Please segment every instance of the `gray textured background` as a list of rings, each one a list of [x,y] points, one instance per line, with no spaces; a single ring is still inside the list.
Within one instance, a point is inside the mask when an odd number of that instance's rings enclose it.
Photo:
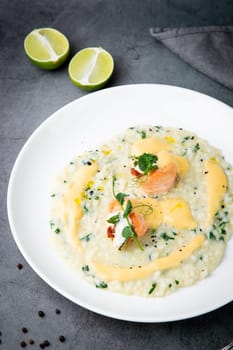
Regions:
[[[12,237],[7,219],[6,204],[7,184],[13,164],[19,151],[34,129],[52,113],[68,102],[86,94],[71,84],[67,74],[67,65],[54,72],[41,71],[29,63],[23,51],[23,41],[26,34],[36,27],[56,27],[69,37],[72,49],[71,55],[81,48],[89,46],[102,46],[111,52],[115,59],[116,69],[109,86],[136,83],[164,83],[193,89],[217,98],[233,106],[233,92],[212,81],[183,62],[161,45],[155,42],[150,36],[148,30],[150,26],[185,26],[233,24],[233,1],[186,0],[145,0],[141,1],[133,0],[116,1],[110,0],[61,0],[57,1],[43,0],[38,1],[22,0],[0,0],[0,93],[1,99],[0,122],[0,293],[0,349],[12,350],[20,348],[19,342],[24,339],[34,338],[35,345],[26,347],[39,349],[39,343],[46,339],[50,341],[52,349],[161,349],[165,350],[198,349],[218,349],[233,339],[233,302],[220,309],[205,315],[188,320],[162,324],[139,324],[120,321],[97,315],[70,302],[54,291],[39,278],[22,257]],[[47,314],[43,319],[39,318],[36,312],[41,309]],[[58,340],[59,334],[64,334],[66,341],[63,345]],[[20,331],[24,325],[30,331],[25,335]],[[19,262],[23,264],[23,269],[19,271],[16,266]],[[61,315],[55,315],[55,308],[61,309]]]

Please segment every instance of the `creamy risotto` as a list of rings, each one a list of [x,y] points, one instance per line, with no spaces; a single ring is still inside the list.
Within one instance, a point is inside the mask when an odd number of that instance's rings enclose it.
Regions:
[[[157,126],[144,126],[128,128],[124,134],[116,136],[94,150],[85,152],[70,162],[56,181],[52,194],[52,210],[50,223],[52,240],[59,252],[78,273],[97,288],[101,288],[125,294],[154,297],[163,296],[175,291],[179,288],[191,285],[205,277],[218,266],[223,257],[226,246],[232,232],[233,202],[233,186],[232,167],[225,161],[221,152],[193,133],[180,129]]]

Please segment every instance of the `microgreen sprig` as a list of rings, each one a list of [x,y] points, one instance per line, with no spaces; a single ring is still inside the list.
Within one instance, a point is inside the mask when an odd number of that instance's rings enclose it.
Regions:
[[[124,227],[122,231],[122,236],[126,238],[126,239],[133,238],[134,241],[137,245],[139,249],[143,251],[144,250],[142,246],[137,237],[137,235],[129,219],[129,215],[132,209],[132,204],[130,200],[128,200],[126,205],[124,208],[124,202],[126,197],[128,197],[128,195],[124,193],[120,192],[116,194],[115,189],[116,176],[114,174],[112,182],[112,187],[113,195],[120,205],[123,212],[123,216],[126,220],[127,224],[128,225]]]
[[[142,171],[143,175],[147,175],[150,171],[159,169],[156,163],[158,159],[159,158],[155,155],[150,153],[144,153],[138,157],[135,157],[135,160],[134,165],[139,167],[140,171]]]

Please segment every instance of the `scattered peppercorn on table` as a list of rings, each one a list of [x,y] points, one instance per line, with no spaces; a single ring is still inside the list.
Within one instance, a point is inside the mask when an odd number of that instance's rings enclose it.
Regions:
[[[210,2],[176,0],[169,3],[155,0],[135,1],[125,0],[124,3],[115,0],[85,1],[80,0],[65,2],[60,0],[53,2],[46,0],[39,2],[2,0],[0,13],[1,25],[1,74],[0,155],[1,162],[0,173],[0,191],[1,195],[0,218],[1,257],[0,272],[0,349],[89,349],[162,349],[166,350],[197,349],[220,349],[232,340],[232,324],[233,302],[209,314],[180,322],[149,324],[139,324],[106,318],[73,303],[48,286],[31,268],[18,249],[13,239],[7,218],[6,201],[7,187],[12,167],[19,152],[31,133],[50,115],[69,102],[88,94],[92,94],[72,84],[69,77],[68,66],[75,54],[86,48],[103,48],[114,58],[114,71],[112,60],[108,74],[103,80],[107,87],[137,83],[160,83],[180,86],[199,91],[214,97],[232,106],[233,92],[212,81],[189,66],[153,40],[149,33],[149,28],[157,25],[167,27],[219,24],[227,25],[233,21],[233,2],[226,1],[216,4],[214,0]],[[51,71],[43,70],[33,65],[26,57],[23,46],[25,37],[34,29],[53,28],[64,34],[69,41],[64,54],[60,54],[60,67]],[[159,160],[149,156],[136,160],[141,162],[135,165],[130,176],[136,178],[141,171],[149,173],[157,165],[161,168],[170,158],[170,149],[164,149],[164,144],[173,145],[172,135],[163,142]],[[142,200],[144,208],[149,208],[146,217],[146,226],[151,224],[151,204],[154,211],[158,213],[155,226],[172,218],[168,215],[170,202],[158,203]],[[99,264],[104,262],[100,259],[93,261],[93,266],[87,262],[83,263],[81,272],[85,276],[91,269],[101,270],[103,277],[99,282],[97,289],[99,293],[108,293],[109,269]],[[144,140],[149,140],[146,129],[141,128],[138,132],[138,144],[134,143],[134,153],[139,159]],[[124,232],[125,238],[129,239],[127,244],[134,245],[139,253],[141,244],[146,251],[145,236],[137,237],[140,242],[138,246],[130,229]],[[146,290],[148,297],[148,309],[160,286],[155,279],[149,283]],[[119,193],[127,194],[124,188],[119,188],[115,183],[115,194],[130,216],[131,208],[126,196],[120,198]],[[224,236],[225,225],[209,232],[208,239],[213,242]],[[96,193],[91,193],[92,187],[90,182],[90,189],[86,191],[86,205],[82,207],[83,212],[88,210],[89,197],[101,195],[104,189],[99,185]],[[179,158],[173,158],[181,178],[188,168],[186,162]],[[196,224],[187,207],[182,206],[183,214],[191,230]],[[213,171],[216,175],[215,162],[203,164],[206,180]],[[107,226],[114,226],[117,219],[113,202]],[[176,236],[161,232],[161,242],[170,244]],[[167,291],[180,288],[180,279],[174,278],[171,288],[167,285]],[[205,218],[207,226],[216,209],[209,205],[209,211]],[[87,233],[82,237],[81,246],[90,243],[93,238]],[[109,244],[113,244],[114,232],[110,229],[105,233]],[[195,247],[203,244],[201,231],[194,242],[190,241]],[[154,248],[158,243],[156,235],[152,231],[150,238]],[[193,154],[200,152],[200,144],[193,141]],[[97,169],[87,164],[90,179]],[[70,239],[75,246],[80,246],[80,240],[74,240],[70,230]],[[29,169],[25,169],[22,178],[22,192],[27,185],[23,179]],[[74,204],[79,208],[82,198],[77,195]],[[211,196],[221,196],[220,192],[214,194],[210,184],[208,190]],[[51,127],[49,132],[53,138],[59,137]],[[144,183],[144,190],[150,191],[150,183]],[[121,273],[121,279],[127,279],[128,271]],[[40,216],[34,222],[35,228],[40,224]],[[104,148],[105,157],[110,157],[109,150]],[[61,227],[57,224],[56,233],[59,237]],[[48,169],[38,167],[37,171],[43,173]],[[175,204],[180,210],[183,202],[179,201]],[[138,267],[137,273],[144,274],[143,268]],[[158,101],[154,95],[154,110]],[[60,272],[58,268],[54,272],[59,278]],[[115,241],[116,247],[125,242]],[[90,134],[92,131],[92,121],[90,121]],[[209,290],[209,299],[214,291]],[[98,129],[104,129],[104,125],[99,125]],[[94,86],[102,87],[102,82]],[[76,118],[86,118],[78,114]],[[221,289],[226,289],[227,285],[222,285]],[[69,76],[74,80],[72,71]],[[120,271],[113,271],[117,276]],[[76,212],[77,217],[83,213]],[[202,263],[200,255],[198,264]],[[86,294],[87,303],[90,296]],[[136,206],[132,199],[131,205]],[[172,298],[178,291],[171,294]],[[180,154],[176,157],[186,157]],[[25,222],[31,218],[25,217]],[[222,132],[221,125],[218,132]],[[174,184],[178,180],[174,177]]]

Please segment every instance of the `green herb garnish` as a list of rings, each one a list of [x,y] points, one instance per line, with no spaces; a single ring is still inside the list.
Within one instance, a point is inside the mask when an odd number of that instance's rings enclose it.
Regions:
[[[55,231],[56,234],[59,234],[61,232],[60,228],[56,228]]]
[[[145,131],[137,131],[139,135],[140,134],[142,139],[145,139],[146,137],[147,136]]]
[[[120,215],[118,214],[116,215],[115,215],[111,217],[107,220],[108,223],[115,224],[119,222],[120,220]]]
[[[216,240],[216,236],[213,234],[214,233],[210,231],[209,234],[209,239],[214,240]]]
[[[198,150],[200,150],[200,146],[198,142],[194,147],[193,152],[196,153],[197,153]]]
[[[108,287],[108,285],[104,282],[100,282],[102,283],[96,284],[96,288],[100,288],[104,289]]]
[[[226,235],[226,231],[223,227],[221,230],[221,233],[222,235]]]
[[[153,209],[151,205],[145,204],[139,204],[134,206],[133,205],[133,209],[137,208],[142,207],[142,211],[141,212],[143,216],[150,215],[153,211]]]
[[[225,227],[226,224],[230,222],[227,221],[222,221],[219,225],[219,227]]]
[[[88,272],[89,270],[89,266],[88,265],[84,265],[83,267],[82,265],[82,271],[84,272]]]
[[[161,234],[161,238],[162,238],[166,241],[170,240],[174,240],[174,237],[172,237],[168,235],[167,236],[167,232],[166,234],[165,232]]]
[[[137,235],[129,219],[129,215],[132,209],[132,205],[131,201],[128,200],[125,208],[124,206],[125,198],[129,196],[128,195],[124,193],[121,192],[117,194],[115,192],[115,186],[116,178],[117,177],[113,176],[112,187],[113,195],[120,205],[123,212],[123,217],[126,219],[127,225],[122,231],[122,236],[126,238],[133,238],[139,249],[143,251],[144,250],[137,237]],[[130,202],[129,204],[127,203]]]
[[[179,283],[179,280],[175,280],[176,285],[179,285],[180,281]]]
[[[84,213],[88,213],[89,211],[89,210],[86,206],[86,204],[84,204],[83,207]]]
[[[127,226],[123,228],[122,232],[122,236],[126,238],[127,239],[132,238],[134,237],[134,233],[130,226]]]
[[[153,283],[152,284],[152,285],[149,291],[148,290],[148,294],[152,294],[155,289],[157,285],[155,282]]]
[[[156,163],[158,159],[159,158],[155,155],[149,153],[145,153],[140,156],[135,158],[135,165],[139,167],[143,174],[144,175],[148,174],[150,171],[159,169]]]
[[[188,140],[190,139],[190,136],[185,136],[187,137],[184,137],[181,143],[183,144]]]
[[[122,207],[122,205],[123,205],[125,197],[128,197],[128,195],[124,193],[120,193],[122,192],[118,193],[117,195],[114,195],[116,199]]]
[[[91,237],[93,233],[90,233],[80,238],[80,240],[86,241],[86,242],[90,241]]]
[[[51,219],[50,223],[50,227],[52,230],[53,226],[55,226],[55,224]]]
[[[128,200],[126,206],[125,211],[124,209],[123,217],[126,218],[130,213],[132,209],[132,204],[130,200]]]

